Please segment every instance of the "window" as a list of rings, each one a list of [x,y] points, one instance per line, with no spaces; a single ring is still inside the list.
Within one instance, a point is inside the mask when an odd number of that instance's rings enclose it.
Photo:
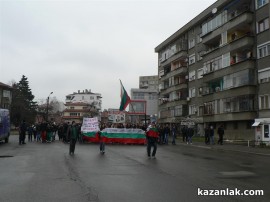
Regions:
[[[189,115],[196,114],[197,112],[197,107],[194,105],[190,105],[189,108]]]
[[[204,23],[202,26],[202,36],[212,31],[217,28],[223,24],[227,22],[227,10],[224,10],[223,12],[218,15],[214,18],[209,21]]]
[[[221,41],[220,46],[227,44],[227,31],[226,31],[222,33],[221,36]]]
[[[182,105],[178,106],[176,106],[175,109],[175,116],[182,116],[183,112],[182,114]]]
[[[201,34],[198,34],[197,37],[197,43],[203,42],[202,41]]]
[[[193,48],[195,45],[195,39],[193,38],[194,39],[190,39],[189,42],[189,49]]]
[[[268,0],[256,0],[256,7],[257,9],[263,6],[269,2]]]
[[[259,108],[262,109],[269,109],[270,103],[269,102],[270,98],[269,100],[269,95],[263,95],[259,97]]]
[[[197,78],[200,79],[203,77],[203,68],[199,69],[197,71]]]
[[[269,18],[267,18],[262,20],[258,22],[257,23],[257,33],[263,32],[264,31],[268,29],[269,29]]]
[[[70,116],[80,116],[80,113],[70,113]]]
[[[143,99],[144,99],[144,93],[138,92],[133,92],[134,99],[140,99],[138,100]]]
[[[189,56],[189,65],[196,63],[195,62],[195,54],[193,54]]]
[[[195,80],[195,70],[190,72],[189,73],[189,81],[191,81]]]
[[[262,58],[266,56],[270,55],[270,42],[268,42],[266,43],[259,46],[258,46],[257,50],[258,48],[258,58]]]
[[[195,97],[196,96],[196,92],[195,88],[190,88],[189,91],[189,97]]]
[[[94,98],[94,96],[90,96],[90,100],[93,100]]]
[[[209,102],[204,104],[204,113],[205,115],[209,115],[214,114],[215,110],[215,102],[213,101],[214,102]]]
[[[227,54],[222,55],[222,67],[224,68],[230,66],[230,53],[225,53]]]
[[[258,75],[258,79],[259,83],[261,83],[270,82],[270,68],[266,68],[266,69],[259,70]]]

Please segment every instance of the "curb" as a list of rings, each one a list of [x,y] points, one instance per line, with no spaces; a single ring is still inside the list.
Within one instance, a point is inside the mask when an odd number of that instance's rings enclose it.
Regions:
[[[187,146],[191,146],[204,149],[210,149],[222,151],[229,151],[236,152],[245,153],[257,155],[268,156],[270,156],[270,153],[264,153],[249,151],[235,149],[225,148],[218,148],[210,146],[195,145],[194,144],[190,145],[191,144],[178,143],[178,145]]]

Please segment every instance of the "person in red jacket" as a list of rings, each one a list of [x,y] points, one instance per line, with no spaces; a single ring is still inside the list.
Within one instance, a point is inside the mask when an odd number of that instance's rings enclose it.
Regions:
[[[147,128],[146,134],[147,142],[147,154],[150,159],[151,157],[151,147],[153,147],[152,156],[152,158],[155,158],[156,153],[157,149],[157,143],[159,135],[158,131],[155,125],[155,123],[151,123],[153,124],[151,125]]]

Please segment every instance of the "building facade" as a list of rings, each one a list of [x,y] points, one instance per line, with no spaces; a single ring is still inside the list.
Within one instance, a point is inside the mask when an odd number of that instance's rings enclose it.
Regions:
[[[129,114],[131,118],[130,118],[132,123],[139,122],[144,122],[149,121],[151,116],[157,116],[158,110],[158,76],[156,75],[154,76],[140,76],[139,79],[139,88],[132,88],[131,91],[130,96],[132,101],[129,105]]]
[[[75,92],[66,96],[66,102],[65,104],[66,108],[63,112],[63,116],[62,117],[63,121],[67,122],[71,122],[74,121],[77,123],[81,123],[83,119],[83,117],[88,117],[99,116],[99,112],[101,111],[102,105],[101,94],[97,93],[93,93],[89,90],[86,89],[86,90]]]
[[[227,137],[237,139],[254,139],[254,131],[252,124],[255,118],[266,117],[270,117],[269,103],[270,85],[270,42],[269,19],[270,8],[268,0],[218,0],[155,48],[155,50],[158,54],[158,62],[160,98],[159,109],[160,120],[164,122],[178,122],[186,118],[193,119],[197,123],[198,131],[202,132],[204,127],[208,125],[213,125],[216,130],[220,123],[224,125]]]
[[[154,76],[140,76],[139,79],[139,88],[142,89],[150,89],[157,90],[158,88],[158,76],[156,75],[152,75]]]
[[[12,100],[12,87],[3,83],[0,82],[0,108],[7,109],[11,110],[10,109],[10,108]]]

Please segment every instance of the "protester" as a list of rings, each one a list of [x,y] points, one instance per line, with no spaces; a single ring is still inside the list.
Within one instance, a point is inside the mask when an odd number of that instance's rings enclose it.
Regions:
[[[205,134],[205,144],[207,144],[208,145],[210,141],[210,130],[209,126],[206,126],[204,130]]]
[[[209,137],[210,135],[210,142],[213,146],[214,144],[214,129],[212,125],[210,127]]]
[[[98,134],[100,146],[100,153],[103,154],[105,153],[105,144],[104,137],[101,131],[99,131]]]
[[[27,144],[25,143],[25,139],[27,128],[27,126],[25,120],[23,120],[19,128],[19,145],[23,144]]]
[[[168,144],[169,138],[170,129],[167,123],[166,126],[164,128],[164,139],[163,144]]]
[[[151,123],[153,124],[151,125],[147,128],[146,136],[147,140],[147,154],[150,159],[151,157],[151,149],[153,146],[152,157],[153,158],[155,158],[156,153],[157,149],[157,142],[159,135],[158,131],[155,125],[155,123]]]
[[[183,130],[181,130],[183,137],[183,142],[186,142],[187,140],[187,129],[188,129],[186,125],[181,129]]]
[[[187,138],[187,144],[192,144],[192,138],[194,134],[194,130],[190,125],[187,130],[187,136],[188,140]]]
[[[176,137],[176,128],[174,124],[172,126],[172,131],[171,129],[172,133],[172,144],[175,145],[176,145],[175,141]]]
[[[29,125],[27,129],[28,133],[28,142],[32,142],[33,133],[33,129],[32,125]]]
[[[218,144],[223,145],[223,139],[224,133],[224,129],[223,125],[220,125],[219,129],[218,127],[218,133],[219,137]]]
[[[75,121],[73,121],[71,126],[69,128],[68,134],[70,134],[70,144],[69,153],[70,155],[74,155],[75,147],[78,135],[78,128],[76,126]]]

